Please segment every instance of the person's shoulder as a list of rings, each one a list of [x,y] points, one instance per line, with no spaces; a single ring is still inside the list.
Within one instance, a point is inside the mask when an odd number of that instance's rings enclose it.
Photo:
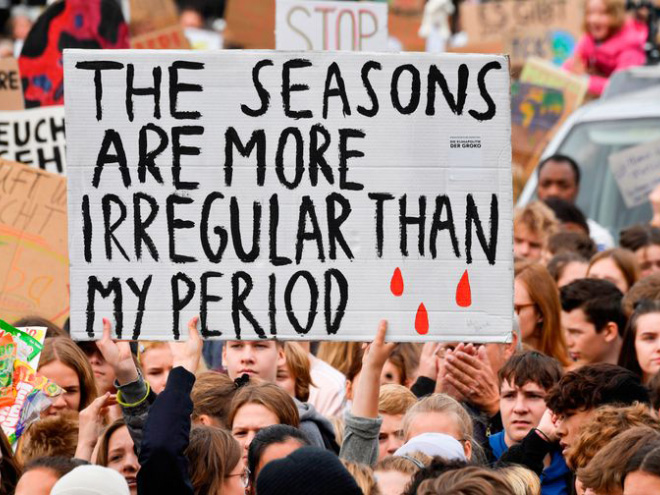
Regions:
[[[326,377],[344,385],[346,378],[344,374],[324,361],[318,358],[312,354],[310,354],[311,371],[312,375],[322,375]]]

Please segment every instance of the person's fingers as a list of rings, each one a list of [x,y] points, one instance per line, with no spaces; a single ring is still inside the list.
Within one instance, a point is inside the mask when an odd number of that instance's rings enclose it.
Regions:
[[[479,359],[472,355],[462,352],[459,353],[455,354],[455,358],[459,361],[464,363],[470,367],[474,368],[475,370],[479,370],[483,368],[483,363]]]
[[[104,343],[109,341],[112,340],[111,334],[112,330],[112,326],[110,320],[106,318],[102,318],[103,326],[103,333],[101,341],[102,342]]]
[[[465,385],[464,383],[450,375],[446,375],[446,380],[460,393],[465,396],[470,396],[473,392],[472,388]]]
[[[488,354],[485,346],[481,346],[478,350],[478,351],[477,355],[480,361],[485,365],[490,366],[490,362]]]
[[[379,323],[375,338],[374,339],[374,344],[380,346],[384,345],[386,333],[387,332],[388,324],[387,320],[381,320]]]
[[[199,320],[199,316],[195,316],[189,321],[188,326],[189,337],[194,340],[198,340],[201,338],[198,331],[197,326]]]
[[[462,370],[457,367],[452,363],[447,362],[446,367],[446,376],[450,375],[455,379],[472,387],[478,385],[478,380],[466,373]]]
[[[461,359],[458,354],[455,353],[447,358],[447,364],[462,371],[464,374],[468,375],[473,378],[477,376],[479,369],[474,366],[469,362],[465,359]]]

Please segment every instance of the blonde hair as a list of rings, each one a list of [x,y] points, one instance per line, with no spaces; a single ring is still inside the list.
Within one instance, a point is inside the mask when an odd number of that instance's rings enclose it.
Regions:
[[[464,440],[473,445],[473,422],[469,415],[462,405],[450,396],[445,394],[437,393],[424,398],[409,409],[403,419],[403,428],[404,438],[406,442],[410,439],[409,435],[412,424],[417,415],[423,413],[446,413],[451,414],[455,417]]]
[[[379,461],[374,468],[374,471],[395,471],[412,476],[421,468],[412,460],[418,461],[421,465],[428,466],[433,458],[419,451],[415,451],[405,456],[388,456]]]
[[[508,466],[498,470],[513,491],[515,495],[541,495],[541,483],[539,477],[532,471],[524,467],[517,465]]]
[[[56,337],[54,338],[46,338],[44,344],[38,367],[39,370],[44,366],[53,362],[60,362],[74,371],[78,377],[80,389],[80,402],[78,411],[85,409],[97,396],[97,389],[92,368],[84,352],[68,337]]]
[[[307,402],[309,398],[310,388],[313,384],[311,376],[311,363],[308,355],[298,343],[294,342],[284,342],[284,349],[286,366],[294,381],[295,397],[302,402]]]
[[[154,341],[140,341],[138,344],[138,361],[142,365],[144,356],[149,350],[156,349],[160,349],[165,348],[170,349],[168,342]]]
[[[559,231],[559,224],[553,211],[544,203],[540,201],[534,201],[521,208],[516,209],[514,213],[513,225],[515,230],[517,226],[522,225],[526,227],[541,240],[543,247],[547,246],[548,239],[553,235]]]
[[[660,432],[660,421],[649,409],[646,405],[637,403],[631,406],[625,407],[608,405],[598,408],[588,422],[583,426],[577,439],[570,448],[566,457],[567,464],[574,470],[586,467],[593,457],[619,434],[633,427],[640,426],[646,426]]]
[[[323,341],[319,346],[317,357],[330,365],[348,377],[350,371],[354,366],[361,365],[362,354],[361,350],[362,344],[358,342],[333,342]]]
[[[355,480],[364,495],[381,495],[375,478],[373,469],[366,465],[348,461],[344,459],[340,459],[341,462]]]
[[[397,415],[404,414],[413,406],[417,403],[417,397],[405,386],[393,384],[386,384],[381,387],[379,395],[378,412],[382,414]]]
[[[335,439],[337,443],[340,447],[342,447],[345,428],[345,423],[343,418],[339,416],[335,416],[333,417],[327,418],[333,426],[335,434]]]

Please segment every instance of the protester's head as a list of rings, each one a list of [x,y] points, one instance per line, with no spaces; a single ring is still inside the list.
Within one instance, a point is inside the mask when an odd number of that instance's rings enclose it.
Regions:
[[[624,295],[639,279],[639,269],[634,254],[628,250],[619,248],[613,248],[599,253],[592,257],[589,264],[587,275],[590,278],[607,280],[615,284]]]
[[[55,484],[60,478],[79,466],[84,462],[71,457],[57,456],[46,456],[33,459],[26,464],[15,491],[15,495],[50,495],[52,489]]]
[[[238,443],[227,430],[213,426],[196,426],[191,431],[189,444],[185,452],[188,461],[190,480],[193,486],[195,495],[215,494],[220,495],[243,495],[247,484],[247,476],[245,472],[245,464],[241,456],[241,449]]]
[[[579,279],[561,288],[560,293],[562,312],[562,325],[565,331],[569,354],[572,360],[580,365],[604,362],[617,363],[622,338],[626,323],[626,317],[622,309],[621,302],[623,295],[619,289],[609,281],[594,279]]]
[[[247,460],[248,448],[254,437],[261,429],[271,425],[282,424],[299,427],[300,421],[298,410],[292,398],[282,389],[274,383],[262,382],[264,383],[252,383],[240,388],[233,397],[228,418],[232,434],[242,448],[244,460]]]
[[[609,38],[614,34],[619,31],[624,24],[626,17],[625,0],[586,0],[585,5],[584,26],[584,31],[589,35],[597,42],[601,42]]]
[[[434,480],[427,480],[420,485],[417,494],[422,495],[451,494],[454,495],[515,495],[512,489],[503,476],[499,473],[490,469],[474,466],[466,466],[466,467],[446,472],[442,474]]]
[[[620,235],[620,246],[633,252],[637,259],[640,270],[640,278],[644,278],[654,273],[660,273],[660,228],[646,224],[638,224],[623,230]]]
[[[341,459],[341,462],[351,475],[364,495],[381,495],[375,478],[373,469],[369,466]]]
[[[626,472],[638,452],[650,443],[660,442],[660,433],[653,429],[645,426],[638,426],[621,433],[596,453],[587,466],[578,470],[577,475],[584,488],[591,489],[594,494],[622,494],[621,489]],[[633,495],[647,495],[655,491],[638,493]]]
[[[512,490],[515,495],[541,495],[541,482],[538,476],[532,471],[520,465],[511,465],[497,470],[503,477]]]
[[[208,371],[202,373],[197,377],[191,393],[191,399],[193,402],[193,408],[192,419],[194,423],[209,426],[216,426],[224,428],[228,428],[228,418],[231,401],[236,390],[235,384],[227,375],[213,371]]]
[[[471,459],[473,448],[473,423],[468,413],[459,402],[445,394],[434,394],[421,400],[408,410],[403,420],[403,433],[405,442],[424,433],[444,433],[458,440],[463,446],[466,458]]]
[[[12,325],[17,328],[24,327],[46,327],[46,338],[63,337],[67,337],[69,336],[67,332],[59,326],[47,319],[36,315],[30,315],[32,316],[27,316],[13,322]]]
[[[561,231],[555,234],[549,238],[547,249],[550,255],[554,256],[568,252],[577,254],[589,261],[597,252],[597,247],[594,241],[587,235],[582,233]]]
[[[652,493],[660,493],[660,440],[655,439],[651,440],[646,439],[642,447],[638,449],[626,467],[622,481],[625,495],[644,495]]]
[[[631,315],[638,302],[645,300],[653,300],[660,301],[660,273],[649,276],[637,282],[624,296],[622,304],[625,313],[629,318]]]
[[[319,495],[362,495],[361,491],[354,479],[340,461],[336,455],[326,450],[314,447],[302,447],[284,458],[272,461],[262,469],[257,479],[258,495],[305,495],[312,493]]]
[[[96,495],[100,494],[107,495],[130,495],[128,485],[122,476],[114,470],[104,467],[96,465],[84,465],[75,468],[71,471],[59,479],[52,488],[51,495]]]
[[[318,358],[324,361],[345,375],[348,375],[349,370],[357,364],[359,370],[361,366],[362,355],[361,348],[361,343],[357,342],[349,342],[323,341],[319,346],[317,354]]]
[[[299,429],[288,425],[278,424],[266,427],[257,432],[249,446],[247,460],[247,465],[249,478],[250,490],[253,494],[255,487],[255,481],[263,467],[271,461],[285,457],[299,448],[311,445],[306,435]]]
[[[546,409],[545,399],[548,392],[560,379],[562,375],[562,367],[558,361],[536,351],[524,351],[511,357],[499,372],[500,394],[500,409],[505,435],[505,443],[509,446],[521,442],[531,429],[538,425]]]
[[[462,443],[454,437],[448,434],[442,433],[422,433],[411,438],[401,447],[395,452],[394,456],[405,457],[415,454],[423,454],[430,457],[434,457],[439,456],[445,459],[455,459],[467,461],[465,450]]]
[[[600,363],[581,367],[564,375],[561,379],[550,391],[546,399],[547,406],[555,416],[558,437],[565,451],[574,443],[581,428],[593,415],[595,409],[608,404],[631,405],[637,402],[649,404],[649,394],[637,375],[630,371],[621,367],[606,363]]]
[[[539,264],[531,264],[524,268],[514,280],[514,310],[518,317],[522,341],[534,348],[558,360],[563,364],[567,364],[567,356],[566,345],[560,322],[560,302],[555,283],[545,267]]]
[[[652,377],[660,371],[660,301],[641,300],[637,305],[629,321],[624,335],[619,362],[620,365],[638,374],[644,383],[649,382]]]
[[[277,367],[276,383],[291,395],[302,402],[307,402],[309,398],[310,388],[313,385],[311,375],[311,363],[308,354],[298,343],[292,342],[284,342],[285,362]]]
[[[431,458],[420,453],[404,456],[388,456],[380,460],[374,468],[374,472],[381,495],[400,495],[405,491],[405,487],[410,483],[412,476],[431,461]]]
[[[139,342],[140,348],[139,359],[144,375],[145,380],[150,384],[152,390],[158,394],[164,389],[170,372],[173,366],[173,356],[169,344],[165,342]]]
[[[589,227],[586,219],[583,213],[574,203],[558,197],[550,197],[543,202],[552,210],[560,225],[560,229],[565,232],[572,232],[587,236],[589,235]]]
[[[107,392],[116,393],[114,382],[116,377],[114,369],[105,359],[94,341],[86,341],[77,343],[86,356],[93,371],[98,393],[103,395]]]
[[[393,351],[384,366],[381,375],[381,385],[388,384],[397,384],[409,387],[413,384],[416,371],[419,364],[420,354],[420,350],[418,344],[408,343],[401,343]]]
[[[580,169],[576,162],[570,157],[563,155],[553,155],[540,162],[537,168],[538,179],[537,192],[538,197],[542,202],[551,197],[560,198],[573,203],[576,201],[579,192],[580,178]]]
[[[35,458],[54,456],[74,457],[78,440],[78,421],[73,412],[69,414],[64,412],[59,415],[46,417],[31,424],[19,438],[16,454],[17,461],[23,466]]]
[[[547,268],[549,273],[555,282],[558,288],[561,288],[576,280],[581,279],[586,277],[588,266],[588,261],[579,254],[572,252],[563,252],[552,257],[548,263]]]
[[[627,407],[623,407],[616,405],[607,405],[596,409],[591,419],[583,426],[577,439],[567,452],[566,461],[573,471],[586,467],[597,452],[610,443],[618,435],[636,426],[646,426],[660,432],[660,421],[655,413],[650,410],[647,405],[638,403]]]
[[[137,495],[137,474],[140,468],[137,456],[135,452],[133,440],[123,419],[118,419],[107,427],[99,438],[96,461],[97,465],[107,467],[120,473],[125,479],[132,495]]]
[[[458,460],[448,460],[439,456],[437,456],[432,458],[431,462],[418,470],[412,477],[412,479],[405,489],[404,495],[417,495],[420,485],[426,481],[435,479],[447,472],[455,470],[459,470],[467,465],[466,461]]]
[[[407,388],[401,385],[391,384],[382,385],[379,394],[378,414],[382,417],[382,422],[379,434],[379,460],[393,454],[397,449],[403,445],[403,418],[406,413],[417,401],[415,395]]]
[[[97,391],[92,369],[85,355],[75,343],[69,337],[56,337],[45,340],[38,368],[39,373],[53,381],[63,389],[63,393],[54,399],[53,403],[47,410],[47,415],[56,415],[65,410],[80,411],[88,406],[97,397]]]
[[[223,348],[223,362],[231,379],[235,379],[243,374],[247,374],[251,377],[256,377],[269,382],[276,383],[278,367],[285,366],[286,359],[282,342],[271,340],[245,341],[238,340],[236,341],[227,341]]]
[[[7,494],[12,493],[15,488],[21,474],[20,465],[16,460],[12,449],[4,433],[0,431],[0,490]]]
[[[529,204],[522,208],[515,211],[513,223],[514,225],[514,257],[518,260],[539,261],[550,237],[558,231],[559,225],[551,209],[541,202],[537,201]]]

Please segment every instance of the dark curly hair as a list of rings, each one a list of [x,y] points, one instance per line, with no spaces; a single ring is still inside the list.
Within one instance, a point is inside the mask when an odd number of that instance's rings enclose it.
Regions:
[[[576,412],[590,410],[608,404],[632,405],[636,402],[650,404],[648,389],[642,384],[638,375],[622,367],[607,363],[600,363],[582,367],[565,375],[550,391],[546,399],[547,406],[554,414],[563,416],[575,414]]]

